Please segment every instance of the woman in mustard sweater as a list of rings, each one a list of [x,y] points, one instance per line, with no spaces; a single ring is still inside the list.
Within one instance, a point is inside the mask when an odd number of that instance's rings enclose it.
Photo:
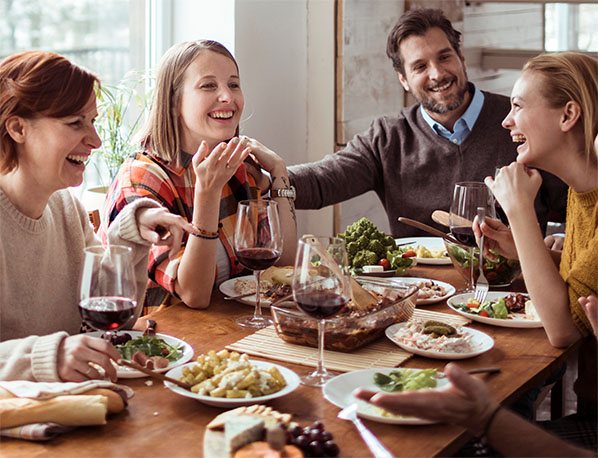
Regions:
[[[486,182],[508,216],[511,230],[491,220],[481,226],[482,231],[488,239],[487,247],[520,260],[527,288],[552,344],[558,347],[565,347],[592,333],[592,328],[578,301],[581,296],[596,295],[598,288],[598,169],[597,158],[592,152],[592,144],[598,132],[598,61],[579,53],[566,52],[538,56],[526,64],[512,91],[512,108],[502,125],[511,131],[512,140],[519,143],[517,161],[501,170],[496,179],[486,178]],[[542,181],[537,171],[527,167],[543,169],[556,175],[569,185],[566,234],[562,256],[546,249],[531,205]]]

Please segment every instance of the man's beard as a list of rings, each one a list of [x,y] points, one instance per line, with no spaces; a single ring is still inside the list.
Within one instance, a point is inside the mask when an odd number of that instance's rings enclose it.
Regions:
[[[467,75],[464,71],[464,82],[463,87],[460,87],[453,101],[449,103],[436,101],[434,98],[428,97],[426,93],[424,93],[421,99],[414,94],[423,107],[429,112],[440,114],[448,113],[459,108],[463,103],[466,94],[468,90],[467,81]],[[443,81],[436,85],[441,86],[448,81]]]

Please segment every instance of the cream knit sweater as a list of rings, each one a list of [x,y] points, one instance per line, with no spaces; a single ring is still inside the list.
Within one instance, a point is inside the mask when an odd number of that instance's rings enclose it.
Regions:
[[[101,244],[90,224],[87,212],[79,201],[67,190],[56,191],[51,197],[40,219],[31,219],[17,210],[0,189],[0,380],[60,381],[56,366],[58,346],[67,335],[79,332],[81,318],[78,311],[79,293],[79,278],[83,261],[83,249],[88,246]],[[130,246],[134,251],[134,265],[137,278],[138,297],[137,318],[142,308],[147,278],[147,268],[149,244],[140,237],[135,218],[136,209],[147,207],[156,207],[160,205],[150,199],[141,199],[126,207],[108,230],[109,244]]]

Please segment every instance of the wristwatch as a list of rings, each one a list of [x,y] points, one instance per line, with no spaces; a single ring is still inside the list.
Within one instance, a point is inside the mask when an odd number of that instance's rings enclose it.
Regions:
[[[296,196],[296,190],[294,186],[290,186],[289,188],[283,188],[271,189],[271,197],[283,197],[295,200]]]

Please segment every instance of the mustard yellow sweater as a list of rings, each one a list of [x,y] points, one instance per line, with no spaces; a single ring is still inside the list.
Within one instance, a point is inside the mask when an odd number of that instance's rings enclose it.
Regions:
[[[584,193],[577,193],[570,188],[568,194],[566,234],[560,265],[560,274],[568,286],[569,299],[571,312],[575,324],[584,337],[592,334],[592,328],[583,310],[577,301],[579,297],[591,295],[598,295],[598,188]]]

